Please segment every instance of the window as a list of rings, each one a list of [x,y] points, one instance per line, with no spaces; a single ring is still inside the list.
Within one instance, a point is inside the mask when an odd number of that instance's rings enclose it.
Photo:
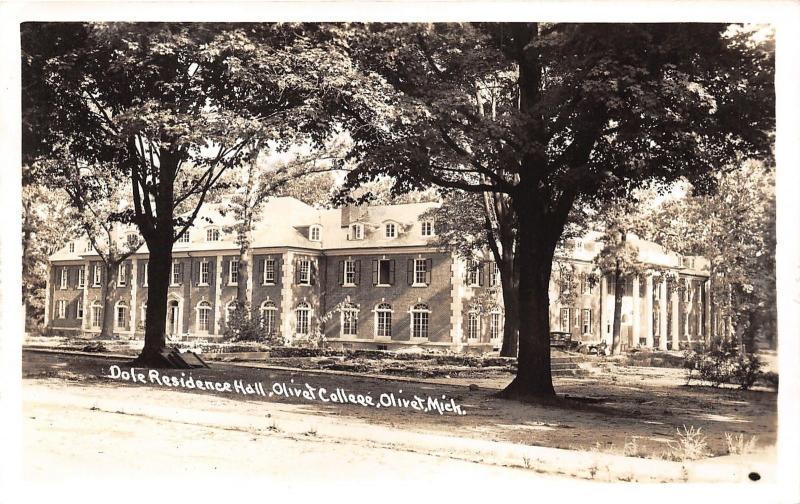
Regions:
[[[120,286],[125,286],[126,282],[126,264],[123,262],[118,265],[118,270],[117,285]]]
[[[239,262],[238,258],[234,258],[236,259],[231,259],[229,266],[229,280],[228,285],[238,285],[238,270]]]
[[[467,280],[468,285],[473,287],[481,285],[482,276],[481,273],[481,264],[478,260],[474,260],[470,263],[468,271]]]
[[[298,264],[299,268],[298,283],[302,285],[311,285],[311,261],[308,259],[300,259]]]
[[[85,268],[86,267],[82,266],[78,269],[78,273],[77,286],[79,288],[84,288],[85,284]]]
[[[570,308],[561,308],[560,313],[560,327],[561,331],[570,331]]]
[[[341,263],[342,270],[342,285],[347,286],[354,286],[359,283],[360,261],[350,260],[346,260]]]
[[[363,225],[359,223],[350,225],[350,240],[362,240],[364,236]]]
[[[377,306],[375,311],[376,317],[376,337],[391,337],[392,331],[391,332],[392,320],[392,309],[390,304],[382,303]]]
[[[100,328],[102,321],[102,307],[96,300],[91,307],[91,326],[94,328]]]
[[[373,260],[373,285],[384,286],[394,285],[395,279],[395,260],[390,260],[383,259],[379,260]]]
[[[385,227],[385,236],[388,238],[395,238],[397,234],[396,231],[396,225],[393,223],[387,223]]]
[[[210,303],[206,301],[201,301],[197,307],[198,327],[198,331],[205,332],[209,332],[211,311],[212,311]]]
[[[501,336],[502,327],[501,320],[501,314],[498,312],[492,312],[490,315],[490,328],[489,326],[490,338],[493,340],[499,340]]]
[[[430,311],[427,305],[421,303],[414,306],[411,311],[411,338],[427,338],[428,336],[429,321]]]
[[[74,253],[75,251],[75,244],[74,242],[70,242],[69,245],[69,251],[70,253]]]
[[[190,233],[188,229],[178,238],[177,243],[189,243],[190,241]]]
[[[83,301],[82,297],[77,298],[76,309],[76,318],[78,319],[82,319],[84,310],[83,309]]]
[[[582,309],[582,334],[591,334],[592,330],[592,309]]]
[[[94,265],[93,272],[93,286],[95,287],[100,287],[102,272],[101,267],[99,263],[95,263]]]
[[[310,316],[311,308],[309,304],[305,302],[302,302],[297,305],[296,312],[296,334],[303,335],[308,335],[310,328]]]
[[[421,235],[424,236],[433,236],[433,222],[431,221],[423,221],[421,224]]]
[[[60,288],[63,289],[67,289],[68,285],[68,268],[64,266],[61,270],[60,281]]]
[[[422,286],[430,284],[430,273],[431,259],[414,259],[412,264],[410,261],[410,269],[409,273],[411,274],[410,283],[415,286]]]
[[[147,287],[148,285],[148,276],[149,262],[145,262],[144,264],[143,279],[143,287]]]
[[[130,248],[132,248],[136,247],[139,243],[139,239],[137,234],[135,233],[129,233],[126,238],[127,244]]]
[[[65,319],[66,317],[66,300],[58,300],[57,303],[57,315],[59,319]]]
[[[182,264],[178,262],[173,262],[171,270],[171,285],[175,286],[180,284],[182,275]]]
[[[480,319],[479,314],[475,311],[471,311],[468,315],[468,339],[478,339],[480,334]]]
[[[274,302],[268,300],[263,302],[260,309],[261,325],[266,335],[270,336],[276,333],[277,308]]]
[[[689,281],[684,281],[682,286],[683,288],[683,292],[684,302],[690,302],[691,296],[691,282]]]
[[[357,336],[358,307],[352,303],[348,303],[342,308],[341,313],[342,321],[341,319],[342,336]]]
[[[490,262],[490,268],[489,285],[493,287],[499,285],[500,281],[500,275],[499,268],[496,262]]]
[[[206,230],[206,241],[209,242],[215,242],[220,240],[220,234],[219,229],[215,228],[210,228]]]
[[[208,285],[210,277],[210,263],[206,260],[202,260],[199,265],[199,272],[198,285]]]
[[[275,284],[275,277],[276,273],[275,268],[275,260],[271,258],[264,259],[263,278],[263,284]]]
[[[115,328],[121,328],[126,325],[127,311],[127,305],[123,302],[119,302],[116,307]]]
[[[317,242],[321,240],[321,227],[317,225],[312,225],[309,229],[309,240]]]
[[[563,294],[569,293],[571,291],[572,283],[572,272],[562,271],[560,277],[561,278],[560,289],[560,293]]]

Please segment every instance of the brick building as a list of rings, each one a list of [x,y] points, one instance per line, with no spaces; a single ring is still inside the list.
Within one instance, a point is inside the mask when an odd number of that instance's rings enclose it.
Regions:
[[[264,208],[252,240],[252,259],[247,291],[252,309],[260,314],[266,329],[292,343],[322,332],[330,346],[352,348],[398,348],[414,346],[480,353],[500,347],[503,319],[498,276],[490,259],[469,264],[434,245],[436,224],[421,217],[437,203],[425,203],[318,210],[290,197],[272,199]],[[232,235],[224,231],[232,222],[209,205],[184,238],[174,245],[167,325],[171,339],[220,338],[236,295],[238,276],[238,248]],[[656,245],[630,237],[639,247],[642,260],[653,265],[653,272],[627,281],[623,303],[622,334],[623,346],[678,347],[672,342],[698,340],[710,331],[706,264],[702,258],[683,258]],[[560,252],[551,281],[551,329],[571,332],[585,341],[611,340],[614,283],[595,273],[591,260],[602,247],[591,234]],[[51,256],[44,322],[53,333],[99,333],[102,322],[101,288],[103,271],[98,256],[84,240],[76,240]],[[114,333],[124,338],[143,338],[147,293],[147,251],[144,245],[120,266],[113,285]],[[660,275],[667,271],[677,274],[678,282],[659,282]],[[119,231],[120,241],[135,237],[135,228]]]

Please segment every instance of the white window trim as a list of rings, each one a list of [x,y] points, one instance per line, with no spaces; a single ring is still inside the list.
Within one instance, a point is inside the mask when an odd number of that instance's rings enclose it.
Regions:
[[[115,304],[114,311],[114,329],[123,329],[125,324],[121,325],[119,323],[119,309],[124,307],[125,311],[129,309],[126,303],[120,301]]]
[[[175,267],[179,265],[180,263],[176,261],[173,261],[171,265],[170,272],[170,287],[176,287],[180,286],[180,283],[178,283],[174,282],[175,278]]]
[[[298,266],[300,270],[300,280],[299,285],[310,286],[311,284],[311,260],[306,258],[300,258]],[[303,266],[307,264],[305,279],[304,274]]]
[[[377,304],[373,310],[374,316],[374,326],[373,331],[374,339],[378,340],[382,340],[391,341],[392,337],[392,331],[393,317],[394,310],[389,303],[382,302]],[[388,313],[390,318],[389,325],[389,335],[379,335],[379,315],[382,313]],[[391,307],[388,309],[382,309],[379,307],[385,304]]]
[[[428,341],[430,332],[430,323],[431,315],[432,311],[428,305],[426,309],[416,309],[415,305],[410,308],[409,312],[410,316],[410,323],[409,327],[410,333],[409,337],[412,342]],[[414,336],[415,332],[414,321],[414,313],[428,313],[427,322],[427,326],[426,330],[427,336],[417,337],[419,336]]]
[[[92,286],[97,287],[101,286],[101,279],[102,273],[100,264],[97,263],[94,265],[93,272]]]
[[[126,267],[124,260],[123,262],[119,263],[118,267],[117,278],[117,286],[125,287],[126,283],[126,272],[127,274]]]
[[[75,244],[74,242],[70,242],[69,245],[69,253],[74,253],[75,251]]]
[[[85,287],[85,266],[81,265],[81,266],[78,270],[78,278],[77,287],[81,289]]]
[[[347,306],[340,309],[340,337],[345,338],[353,338],[357,337],[358,333],[358,315],[360,311],[357,307]],[[355,313],[355,320],[356,330],[355,334],[345,334],[344,330],[345,328],[345,312]]]
[[[390,239],[394,239],[397,238],[398,234],[397,229],[397,225],[394,223],[390,222],[385,224],[385,237]],[[390,228],[391,230],[391,235],[390,232]]]
[[[268,300],[263,301],[259,309],[259,314],[261,318],[262,329],[266,329],[264,323],[266,320],[265,313],[268,312],[272,313],[273,317],[273,325],[271,331],[267,331],[267,335],[272,335],[277,334],[279,326],[280,326],[277,306],[271,300],[267,299]]]
[[[276,285],[276,268],[275,270],[276,261],[273,257],[268,257],[263,259],[262,285]],[[273,279],[268,281],[267,276],[268,269],[267,267],[271,261],[272,267],[272,271]]]
[[[414,271],[413,276],[414,274],[413,280],[412,287],[426,287],[429,285],[424,282],[424,278],[427,274],[426,263],[426,259],[421,259],[417,258],[419,259],[414,259]],[[418,272],[422,272],[423,280],[422,284],[418,282]],[[417,264],[423,265],[422,269],[418,270]]]
[[[435,236],[435,233],[433,221],[422,221],[420,225],[420,230],[421,236],[426,237],[430,237]],[[426,234],[426,227],[428,228],[428,232]]]
[[[66,300],[60,299],[62,300],[58,300],[56,305],[57,311],[57,318],[60,319],[66,319]]]
[[[493,310],[493,311],[489,313],[489,337],[490,341],[498,341],[502,339],[503,333],[503,318],[501,312],[497,310]],[[498,323],[497,326],[497,336],[492,336],[491,330],[492,326],[492,321],[495,316],[497,316]]]
[[[204,259],[199,263],[198,278],[198,286],[208,286],[210,278],[210,261]],[[206,282],[203,281],[203,266],[206,266],[207,270],[206,271]]]
[[[68,267],[62,267],[61,269],[60,282],[60,289],[62,290],[66,290],[68,286]]]
[[[238,281],[239,273],[238,275],[239,262],[238,258],[234,258],[229,261],[228,274],[228,286],[238,286]],[[236,264],[236,281],[233,280],[234,269],[232,265]]]
[[[593,313],[591,308],[581,308],[581,331],[583,335],[592,335],[591,329],[594,321]],[[585,315],[588,311],[589,317],[589,331],[585,331],[586,325]]]
[[[364,225],[361,223],[354,223],[350,225],[350,240],[355,241],[364,240]]]
[[[477,260],[472,260],[468,266],[468,281],[467,283],[469,287],[480,287],[480,274],[481,262]]]
[[[190,243],[190,231],[188,228],[175,243],[178,244],[186,244]]]
[[[196,306],[196,322],[195,326],[198,333],[205,334],[211,333],[212,326],[211,321],[211,316],[213,312],[213,309],[208,301],[202,299]],[[207,326],[205,329],[201,328],[201,312],[207,312],[208,316],[207,321]]]
[[[95,301],[90,305],[90,327],[96,329],[101,327],[103,319],[102,306],[99,302]],[[95,323],[95,310],[99,315],[97,323]]]
[[[148,276],[149,262],[145,261],[143,266],[144,272],[143,287],[148,287]]]
[[[218,227],[214,226],[209,227],[205,228],[205,241],[208,242],[216,242],[221,241],[221,233]],[[216,239],[209,239],[209,234],[212,234],[216,233]]]
[[[355,260],[351,259],[347,259],[343,261],[343,267],[342,272],[343,276],[342,281],[342,287],[355,287],[358,285],[355,283],[356,273],[356,265]],[[348,266],[352,267],[352,274],[353,282],[347,282],[348,274]]]
[[[311,333],[312,321],[312,317],[313,309],[310,303],[304,302],[300,302],[294,310],[295,317],[294,318],[295,327],[293,328],[295,336],[309,336]],[[299,327],[299,311],[305,311],[307,317],[306,322],[306,326],[307,332],[302,333],[298,331]],[[299,305],[304,305],[302,307]]]
[[[482,327],[480,314],[474,310],[470,310],[467,315],[467,337],[468,341],[480,341],[481,337],[481,329]],[[472,330],[471,322],[474,315],[476,322],[476,330],[475,337],[471,336],[471,328]]]
[[[309,227],[309,239],[310,241],[319,242],[321,241],[321,226],[319,225],[313,225]],[[314,236],[316,233],[316,237]]]
[[[83,318],[83,298],[82,296],[77,298],[76,309],[76,318],[80,320],[84,319]]]

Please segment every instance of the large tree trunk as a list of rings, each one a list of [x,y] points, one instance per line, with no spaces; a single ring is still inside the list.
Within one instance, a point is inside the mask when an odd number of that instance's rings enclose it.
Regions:
[[[533,216],[534,210],[529,201],[535,198],[525,196],[525,202],[519,202],[519,247],[517,253],[519,264],[519,330],[518,371],[513,381],[500,393],[500,397],[521,400],[531,400],[544,397],[553,397],[555,393],[552,381],[550,351],[549,284],[552,264],[556,243],[561,233],[554,230],[557,225],[550,216]]]
[[[517,357],[519,332],[519,288],[518,279],[512,268],[504,268],[501,272],[501,278],[505,316],[503,331],[503,340],[500,355],[504,357]]]
[[[143,364],[160,364],[161,360],[159,356],[166,346],[167,299],[170,280],[172,257],[172,235],[168,237],[162,237],[154,244],[148,243],[149,257],[147,273],[148,291],[145,326],[145,344],[138,360]]]
[[[100,339],[113,337],[114,318],[113,301],[113,295],[115,283],[115,264],[109,261],[104,263],[104,279],[101,291],[103,316],[100,334]]]
[[[624,280],[622,277],[619,267],[616,267],[614,274],[614,280],[615,284],[614,295],[614,307],[612,331],[612,355],[619,355],[621,352],[621,339],[620,335],[621,329],[621,320],[622,302],[624,290]]]

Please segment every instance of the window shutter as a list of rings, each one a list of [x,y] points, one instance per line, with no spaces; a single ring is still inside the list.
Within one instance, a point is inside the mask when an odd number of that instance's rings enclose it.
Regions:
[[[425,281],[427,285],[431,285],[432,273],[432,259],[426,259],[425,262],[426,266],[426,270]]]
[[[484,269],[486,265],[486,263],[484,262],[480,262],[478,266],[478,275],[479,285],[482,286],[484,285]]]
[[[215,282],[215,260],[216,259],[213,258],[209,259],[209,276],[208,283],[212,286]]]
[[[295,282],[296,284],[300,284],[301,277],[300,266],[301,262],[299,258],[297,258],[296,257],[294,267],[295,265]]]
[[[275,278],[274,282],[276,285],[281,283],[280,282],[281,277],[280,274],[282,261],[282,257],[279,256],[274,259],[274,276]]]
[[[395,261],[396,260],[392,259],[389,264],[390,265],[389,272],[389,283],[390,285],[394,285],[395,281]]]
[[[372,282],[373,286],[378,284],[379,276],[379,261],[373,259],[372,262]]]
[[[184,282],[184,264],[183,262],[179,262],[179,273],[180,283],[183,284]]]
[[[341,260],[338,263],[338,282],[341,287],[344,283],[344,262],[345,261]]]
[[[414,260],[412,259],[408,259],[407,266],[407,279],[408,285],[412,285],[413,284],[414,270]]]
[[[310,283],[311,285],[315,285],[316,283],[317,269],[317,261],[315,258],[314,260],[310,260]]]
[[[258,277],[257,275],[258,280],[253,284],[259,283],[263,284],[264,283],[264,279],[265,267],[267,258],[266,257],[262,257],[257,261],[258,267]]]
[[[360,284],[361,262],[361,261],[356,259],[355,264],[355,284],[358,285]]]
[[[223,260],[222,263],[222,280],[221,285],[226,286],[224,285],[228,285],[229,279],[229,272],[230,264],[228,260]]]

